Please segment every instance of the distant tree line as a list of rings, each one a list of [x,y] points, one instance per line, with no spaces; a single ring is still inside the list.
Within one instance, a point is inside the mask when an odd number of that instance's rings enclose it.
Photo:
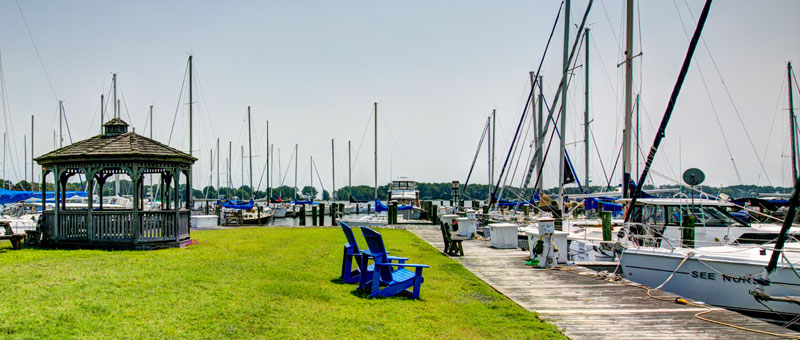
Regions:
[[[791,194],[792,187],[761,186],[753,185],[737,185],[722,187],[716,187],[701,185],[696,188],[712,195],[726,194],[731,197],[751,197],[760,194]],[[205,198],[216,199],[218,196],[223,199],[265,199],[268,194],[265,189],[254,191],[249,186],[245,185],[237,188],[222,187],[218,190],[212,186],[206,186],[201,189],[193,189],[193,197],[199,199]],[[440,183],[430,183],[418,182],[417,186],[421,200],[452,200],[452,183],[448,182]],[[375,194],[374,187],[365,185],[346,187],[336,189],[336,200],[347,200],[351,197],[356,200],[363,201],[372,200]],[[469,184],[466,188],[460,187],[462,199],[471,200],[484,200],[488,198],[494,187],[486,184]],[[297,194],[298,199],[305,200],[328,200],[332,198],[327,190],[323,190],[321,197],[317,188],[305,185]],[[30,183],[24,180],[14,183],[10,181],[0,180],[0,185],[5,189],[29,191],[28,190],[40,191],[40,183]],[[533,190],[529,188],[521,192],[517,187],[507,187],[502,190],[502,198],[514,200],[518,197],[528,199],[533,196]],[[285,185],[271,189],[273,201],[281,197],[283,201],[291,201],[296,197],[294,188]],[[119,184],[119,191],[121,195],[133,195],[132,181],[120,179]],[[151,186],[145,181],[145,196],[160,199],[158,185]],[[110,178],[103,188],[104,196],[115,195],[115,183]],[[67,191],[84,191],[87,183],[71,182],[67,184]],[[389,184],[378,186],[378,198],[384,201],[388,199]],[[680,188],[676,185],[662,185],[655,187],[651,185],[644,185],[644,190]],[[581,194],[582,190],[574,186],[565,188],[565,194]],[[608,187],[592,186],[589,192],[602,192],[611,191]],[[558,187],[545,189],[545,194],[552,195],[558,194]],[[184,198],[185,184],[180,184],[179,193]],[[46,183],[46,190],[53,191],[53,183]],[[684,187],[683,192],[688,194],[689,190]]]

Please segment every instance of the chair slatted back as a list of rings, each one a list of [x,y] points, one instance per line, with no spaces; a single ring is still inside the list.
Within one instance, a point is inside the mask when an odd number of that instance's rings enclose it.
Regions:
[[[361,227],[361,230],[369,248],[370,252],[376,256],[375,261],[377,263],[388,263],[387,253],[381,234],[367,227]],[[382,280],[388,281],[392,281],[391,268],[386,266],[375,266],[375,270],[379,272]]]
[[[346,237],[348,243],[347,246],[348,248],[352,248],[353,254],[360,254],[360,252],[351,227],[344,222],[340,221],[339,222],[339,223]]]

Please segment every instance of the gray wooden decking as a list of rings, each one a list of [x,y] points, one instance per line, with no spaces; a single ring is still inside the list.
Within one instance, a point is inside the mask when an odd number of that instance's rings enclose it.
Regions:
[[[644,289],[605,281],[577,274],[571,271],[535,269],[524,265],[528,253],[517,249],[495,249],[490,247],[488,241],[469,240],[463,242],[465,257],[452,257],[481,279],[506,296],[528,310],[538,313],[541,318],[556,325],[571,339],[766,339],[775,337],[736,329],[696,319],[693,315],[706,309],[677,304],[648,297]],[[704,317],[758,330],[785,334],[800,335],[780,327],[720,308],[716,308]],[[442,235],[437,226],[408,229],[438,249],[443,249]],[[587,274],[594,274],[590,269],[572,266],[570,270]],[[672,296],[662,291],[654,291],[655,296]]]

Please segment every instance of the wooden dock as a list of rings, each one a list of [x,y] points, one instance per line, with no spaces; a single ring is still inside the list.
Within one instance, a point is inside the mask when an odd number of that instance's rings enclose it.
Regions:
[[[647,296],[645,289],[618,283],[609,282],[592,277],[594,271],[573,265],[564,270],[536,269],[525,265],[528,253],[517,249],[492,249],[486,240],[468,240],[463,242],[465,256],[453,258],[495,289],[528,310],[537,313],[544,320],[554,324],[572,339],[776,339],[772,336],[746,331],[701,320],[693,316],[708,309],[678,304],[674,302],[657,300]],[[712,312],[703,316],[710,319],[758,330],[800,337],[798,333],[721,308],[714,308]],[[443,249],[442,235],[438,227],[413,227],[408,229],[438,249]],[[662,291],[653,291],[654,296],[674,296]]]

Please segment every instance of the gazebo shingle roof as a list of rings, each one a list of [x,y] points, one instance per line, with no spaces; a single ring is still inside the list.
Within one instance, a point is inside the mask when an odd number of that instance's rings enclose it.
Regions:
[[[191,165],[198,159],[183,152],[151,139],[132,132],[126,132],[115,136],[99,135],[90,138],[47,153],[34,159],[40,166],[54,163],[111,160],[131,160],[160,162],[167,161]],[[103,126],[126,124],[122,119],[114,118]]]

